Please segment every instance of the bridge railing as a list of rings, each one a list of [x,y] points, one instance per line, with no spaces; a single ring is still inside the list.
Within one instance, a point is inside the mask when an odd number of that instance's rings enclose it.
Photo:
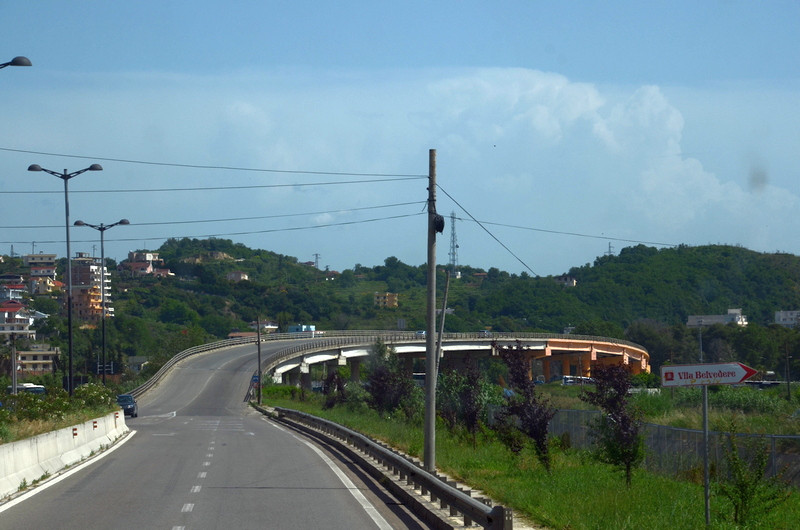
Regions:
[[[491,506],[471,496],[455,487],[455,482],[448,483],[446,478],[429,473],[407,457],[377,443],[357,432],[332,422],[298,411],[276,407],[279,416],[310,427],[339,440],[378,462],[390,473],[401,481],[405,481],[407,486],[420,491],[423,496],[429,495],[432,503],[439,503],[439,509],[448,509],[451,517],[462,517],[464,526],[470,526],[473,522],[487,529],[494,530],[513,530],[513,509],[499,505]]]
[[[299,340],[304,342],[267,355],[262,361],[262,371],[269,371],[281,363],[296,356],[303,351],[316,351],[337,347],[360,344],[368,344],[380,339],[390,345],[405,342],[418,342],[423,339],[415,332],[371,330],[350,330],[346,331],[321,331],[290,333],[270,333],[261,335],[261,342]],[[478,340],[488,342],[496,340],[544,340],[551,339],[593,341],[624,345],[647,351],[641,346],[625,340],[594,336],[539,333],[495,332],[488,335],[478,332],[466,332],[462,333],[443,333],[443,340]],[[158,384],[165,375],[181,360],[196,354],[238,345],[256,343],[258,337],[252,336],[224,340],[192,347],[177,354],[164,364],[160,370],[148,381],[130,392],[137,398]]]
[[[178,362],[193,355],[238,345],[250,343],[254,343],[255,339],[247,338],[229,339],[192,347],[177,354],[170,359],[149,379],[143,384],[128,393],[138,398],[146,392],[156,386]]]

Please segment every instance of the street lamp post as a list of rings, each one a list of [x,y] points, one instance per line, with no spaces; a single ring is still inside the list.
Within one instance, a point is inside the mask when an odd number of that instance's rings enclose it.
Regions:
[[[100,232],[101,252],[101,297],[102,329],[102,381],[104,386],[106,383],[106,311],[105,288],[105,269],[104,246],[104,232],[113,227],[119,225],[130,225],[128,219],[121,219],[120,221],[107,225],[102,224],[98,225],[93,225],[79,220],[74,223],[75,226],[86,226],[94,229]]]
[[[0,69],[4,68],[8,66],[32,66],[31,62],[28,58],[21,56],[16,56],[11,61],[4,63],[0,63]]]
[[[72,276],[71,257],[68,188],[68,180],[87,171],[101,171],[104,169],[98,164],[93,164],[89,167],[81,170],[70,173],[65,169],[62,173],[43,168],[37,164],[29,165],[28,171],[42,171],[62,179],[64,184],[66,230],[67,274],[67,303],[68,325],[68,357],[69,367],[68,392],[71,397],[73,394],[73,380],[74,376],[73,363],[73,337],[72,314],[72,302],[73,298],[72,285]]]

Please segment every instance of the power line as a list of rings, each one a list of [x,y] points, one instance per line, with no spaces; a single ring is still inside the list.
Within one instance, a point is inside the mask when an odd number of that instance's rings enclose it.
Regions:
[[[520,258],[503,243],[490,231],[486,228],[482,222],[476,219],[457,201],[445,190],[441,186],[437,184],[437,187],[468,215],[470,216],[471,220],[475,222],[491,237],[535,276],[540,276],[537,274]]]
[[[203,165],[159,162],[125,159],[55,153],[34,151],[0,147],[0,151],[14,152],[47,156],[70,158],[144,165],[198,169],[208,169],[232,171],[257,172],[284,174],[300,174],[346,176],[398,177],[427,178],[427,175],[409,174],[395,174],[373,173],[320,171],[302,170],[286,170],[225,166]]]
[[[71,190],[70,194],[121,193],[142,193],[175,192],[212,191],[253,189],[322,186],[376,183],[398,181],[419,180],[421,177],[400,177],[398,178],[390,178],[363,180],[324,182],[300,183],[261,185],[233,186],[200,187],[186,188],[135,189],[113,190]],[[63,194],[63,191],[53,190],[46,191],[0,191],[0,194]]]
[[[140,226],[155,226],[185,224],[194,224],[220,222],[245,221],[269,219],[295,217],[336,213],[346,213],[367,210],[387,208],[421,204],[425,204],[425,201],[415,201],[411,202],[356,208],[329,210],[325,211],[287,214],[280,214],[265,216],[204,220],[173,221],[159,222],[141,222],[131,223],[131,225]],[[63,228],[63,225],[29,225],[25,226],[0,226],[0,229],[46,229]]]
[[[285,232],[315,229],[366,223],[405,218],[425,215],[425,211],[416,213],[399,215],[379,218],[332,223],[309,226],[236,232],[219,234],[215,234],[172,236],[124,238],[105,240],[108,242],[130,242],[188,238],[192,239],[213,238],[218,238],[232,236]],[[46,241],[37,239],[36,244],[58,244],[65,242],[62,240],[54,240]],[[29,243],[24,241],[0,241],[0,244],[24,244]],[[71,240],[77,243],[92,243],[97,240]]]
[[[570,232],[544,229],[514,225],[484,221],[483,224],[532,231],[555,234],[558,235],[565,235],[588,238],[639,244],[657,245],[658,246],[673,247],[680,246],[677,244],[667,243],[636,240],[611,237],[603,235],[595,235]],[[459,218],[459,220],[469,221],[470,220],[478,222],[476,219],[463,219]]]

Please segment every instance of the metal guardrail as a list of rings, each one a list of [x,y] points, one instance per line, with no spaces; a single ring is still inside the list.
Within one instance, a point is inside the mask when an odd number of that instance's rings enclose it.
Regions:
[[[255,339],[245,338],[231,339],[206,344],[193,347],[178,353],[169,360],[147,381],[143,384],[129,392],[132,395],[137,398],[157,385],[178,362],[191,356],[197,354],[247,343],[255,342]]]
[[[401,480],[405,480],[408,486],[420,491],[423,496],[429,495],[433,503],[438,502],[441,509],[449,509],[451,517],[463,516],[464,526],[469,526],[474,522],[488,530],[513,530],[513,512],[511,508],[498,505],[492,507],[456,488],[454,482],[448,483],[445,477],[440,477],[427,472],[407,457],[377,443],[357,432],[332,422],[301,412],[289,409],[274,407],[280,418],[287,418],[320,431],[329,436],[337,439],[379,462],[389,472]]]

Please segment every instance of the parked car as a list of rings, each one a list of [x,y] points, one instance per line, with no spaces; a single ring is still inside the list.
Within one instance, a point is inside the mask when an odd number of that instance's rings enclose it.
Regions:
[[[127,394],[117,395],[117,401],[118,405],[123,409],[124,415],[134,417],[138,417],[138,405],[133,395]]]

